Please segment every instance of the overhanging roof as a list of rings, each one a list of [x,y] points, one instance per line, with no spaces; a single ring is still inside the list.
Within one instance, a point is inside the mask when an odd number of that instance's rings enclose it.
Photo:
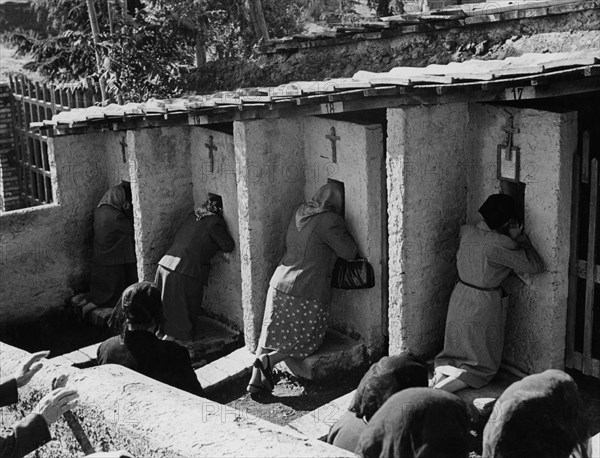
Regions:
[[[166,100],[150,100],[143,103],[113,104],[103,107],[92,107],[60,112],[48,121],[32,123],[32,127],[51,129],[54,135],[72,134],[96,130],[124,130],[167,125],[203,125],[244,120],[328,114],[420,104],[437,104],[463,102],[487,102],[514,101],[561,96],[578,93],[600,91],[600,49],[568,53],[527,54],[502,60],[477,60],[424,67],[399,67],[383,73],[359,72],[352,77],[317,81],[294,82],[276,87],[243,89],[233,92],[224,92],[208,95],[198,95]]]

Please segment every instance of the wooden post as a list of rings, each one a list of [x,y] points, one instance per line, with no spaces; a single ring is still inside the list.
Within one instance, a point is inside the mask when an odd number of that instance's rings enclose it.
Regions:
[[[598,159],[594,158],[591,163],[590,201],[589,208],[588,242],[585,299],[584,326],[583,355],[583,373],[586,375],[593,375],[592,354],[593,324],[594,291],[595,279],[596,229],[596,222],[598,207],[598,188],[599,184],[598,167]]]
[[[269,40],[269,35],[267,25],[264,16],[262,7],[261,0],[249,0],[249,2],[251,17],[255,26],[255,30],[257,30],[260,34],[260,38],[262,41],[264,43]]]
[[[109,25],[109,29],[111,37],[113,37],[115,32],[114,30],[113,17],[113,0],[107,0],[107,9],[108,17],[107,15]]]
[[[574,368],[575,339],[576,329],[577,288],[577,277],[578,261],[577,244],[579,229],[580,180],[581,158],[575,154],[573,165],[573,191],[571,212],[572,216],[570,240],[571,251],[570,255],[569,278],[569,287],[567,317],[566,350],[566,358],[565,365],[570,368]]]

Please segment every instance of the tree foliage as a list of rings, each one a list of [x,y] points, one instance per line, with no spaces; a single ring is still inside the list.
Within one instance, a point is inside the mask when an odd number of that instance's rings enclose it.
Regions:
[[[34,0],[38,14],[47,18],[47,34],[43,36],[23,32],[13,34],[12,41],[21,53],[31,54],[34,60],[26,66],[31,70],[36,70],[49,80],[61,82],[78,80],[89,77],[105,79],[110,93],[130,101],[138,101],[153,97],[167,97],[177,95],[182,91],[186,73],[193,69],[198,45],[203,48],[210,60],[221,59],[245,59],[251,55],[256,39],[243,0],[153,0],[132,15],[122,15],[118,4],[112,7],[112,34],[109,22],[108,0],[95,0],[95,9],[100,31],[98,49],[94,46],[86,3],[81,0]],[[302,0],[263,0],[265,17],[272,36],[277,37],[297,32],[300,26],[298,21]],[[95,55],[97,49],[103,63],[98,67]]]

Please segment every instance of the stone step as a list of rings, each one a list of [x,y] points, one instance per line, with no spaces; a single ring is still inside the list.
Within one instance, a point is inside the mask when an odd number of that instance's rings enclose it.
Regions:
[[[195,372],[200,383],[207,394],[209,394],[224,388],[228,385],[250,377],[252,365],[256,356],[244,347],[234,351],[227,355],[198,369]]]
[[[343,413],[347,411],[356,391],[356,389],[336,399],[289,423],[288,427],[292,428],[308,437],[321,440],[326,438],[332,425],[336,423]]]
[[[332,375],[337,375],[359,369],[366,363],[366,353],[364,345],[358,341],[329,328],[326,335],[322,346],[313,354],[303,360],[299,360],[291,358],[280,364],[281,368],[289,372],[296,377],[316,382],[322,381],[328,379]]]
[[[476,430],[482,430],[490,416],[496,399],[513,383],[521,379],[519,377],[505,369],[501,369],[491,383],[484,387],[479,389],[472,389],[470,388],[459,391],[455,394],[466,402],[471,418]]]

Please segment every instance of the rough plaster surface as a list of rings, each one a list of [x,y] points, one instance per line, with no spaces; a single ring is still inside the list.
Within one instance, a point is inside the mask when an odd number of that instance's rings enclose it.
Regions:
[[[47,360],[45,366],[23,390],[37,389],[47,391],[53,377],[63,373],[69,376],[68,387],[76,388],[80,395],[78,414],[84,418],[88,409],[101,410],[107,423],[95,427],[122,428],[143,436],[150,443],[183,456],[196,457],[234,456],[241,457],[270,457],[287,456],[310,457],[351,457],[355,455],[314,439],[307,438],[249,414],[170,387],[120,366],[108,365],[82,370],[55,365]],[[14,373],[20,363],[27,357],[28,353],[13,347],[0,343],[0,365],[3,378]]]
[[[283,254],[285,232],[295,209],[303,201],[304,183],[303,172],[305,165],[304,154],[303,125],[297,118],[234,122],[235,151],[238,179],[239,243],[243,262],[241,267],[242,283],[242,300],[244,315],[244,334],[247,347],[251,350],[255,348],[260,332],[269,280]]]
[[[211,262],[212,266],[208,285],[205,289],[203,306],[208,312],[234,324],[239,328],[243,328],[242,298],[241,283],[241,265],[242,261],[239,240],[239,227],[237,193],[237,179],[233,135],[199,127],[193,127],[191,131],[191,165],[192,169],[194,202],[196,206],[204,202],[210,192],[219,195],[223,198],[224,217],[229,231],[236,244],[231,256],[227,258],[220,254],[216,255]],[[214,145],[218,148],[214,153],[214,165],[212,173],[211,171],[207,145],[212,135]]]
[[[317,189],[331,179],[343,182],[345,191],[345,218],[350,232],[358,243],[360,255],[368,257],[374,269],[376,285],[373,289],[349,291],[333,289],[331,316],[332,327],[362,340],[370,354],[381,351],[385,332],[382,328],[383,314],[387,312],[382,301],[382,290],[387,284],[382,271],[382,227],[385,223],[382,207],[382,172],[385,158],[382,125],[366,125],[314,117],[306,117],[304,121],[305,141],[305,156],[307,168],[304,196],[306,200],[310,199]],[[337,163],[332,162],[331,153],[331,142],[326,136],[330,134],[332,126],[340,139],[337,143]]]
[[[555,113],[526,109],[508,109],[514,116],[514,126],[518,129],[514,136],[514,144],[521,149],[521,181],[526,183],[525,196],[525,230],[546,264],[546,272],[528,277],[531,284],[527,285],[521,280],[513,277],[505,283],[511,297],[506,332],[504,359],[509,363],[528,373],[542,371],[549,368],[563,368],[564,360],[568,284],[569,236],[570,232],[572,159],[577,145],[577,122],[575,113]],[[502,130],[509,116],[505,109],[486,105],[471,105],[469,141],[473,162],[469,174],[468,214],[470,222],[478,222],[477,209],[489,194],[499,192],[499,183],[496,177],[496,153],[498,144],[504,143],[506,137]]]
[[[120,180],[114,178],[127,167],[112,159],[114,155],[109,155],[107,146],[114,137],[112,133],[78,135],[49,138],[49,156],[55,200],[56,204],[41,206],[0,214],[0,260],[1,280],[0,285],[1,319],[5,322],[12,319],[30,318],[59,305],[74,292],[87,289],[90,255],[91,257],[93,210],[108,187]]]
[[[456,279],[455,257],[458,246],[459,227],[465,220],[467,198],[464,153],[469,114],[465,103],[388,110],[388,146],[387,169],[389,253],[389,353],[394,354],[406,349],[425,356],[433,356],[443,340],[448,300]]]
[[[138,276],[141,280],[154,281],[157,264],[170,245],[184,217],[193,210],[192,173],[190,162],[190,126],[159,128],[134,131],[127,131],[127,140],[131,173],[137,258],[138,262]]]

